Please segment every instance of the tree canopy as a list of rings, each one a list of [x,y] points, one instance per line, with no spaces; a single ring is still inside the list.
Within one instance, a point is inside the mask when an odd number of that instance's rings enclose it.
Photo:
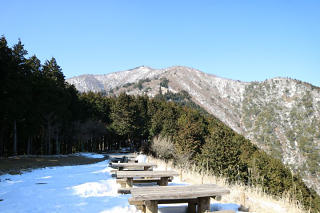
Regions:
[[[239,182],[249,185],[257,185],[261,187],[268,193],[279,197],[286,192],[299,201],[312,212],[320,212],[320,199],[316,192],[305,185],[299,175],[294,174],[278,160],[260,150],[248,140],[235,132],[213,116],[200,110],[193,104],[186,104],[185,99],[190,99],[187,93],[183,91],[179,94],[161,94],[154,98],[149,98],[145,96],[131,96],[123,93],[116,97],[108,97],[101,93],[80,93],[71,85],[66,82],[61,68],[54,57],[42,64],[35,54],[27,59],[27,52],[20,41],[10,49],[5,38],[1,36],[0,44],[0,157],[5,156],[31,154],[64,154],[82,151],[93,151],[98,152],[116,150],[124,146],[128,146],[135,150],[143,150],[149,154],[178,162],[182,160],[189,165],[194,164],[199,168],[216,175],[225,176],[229,182]],[[157,137],[156,145],[150,142]],[[166,138],[162,148],[161,138]],[[170,149],[166,155],[166,149]]]

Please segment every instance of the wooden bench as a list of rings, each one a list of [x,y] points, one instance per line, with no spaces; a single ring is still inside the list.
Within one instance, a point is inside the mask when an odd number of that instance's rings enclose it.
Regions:
[[[148,180],[150,180],[154,182],[155,178],[160,180],[157,180],[157,184],[161,186],[167,186],[169,181],[169,180],[173,179],[174,176],[178,176],[179,175],[177,172],[173,171],[117,171],[116,173],[116,177],[121,179],[121,178],[125,180],[126,184],[125,184],[127,188],[132,186],[135,178],[136,179],[141,183],[146,182],[151,182]]]
[[[129,198],[129,203],[136,206],[140,210],[145,213],[158,213],[158,204],[183,203],[188,203],[188,212],[193,213],[197,211],[199,213],[203,213],[210,210],[210,198],[213,197],[225,195],[231,193],[227,189],[218,186],[214,184],[204,184],[200,185],[176,186],[158,186],[148,187],[132,188],[131,190],[132,198]]]
[[[148,163],[111,163],[111,167],[113,168],[117,168],[120,172],[121,171],[125,169],[130,170],[136,170],[140,168],[141,169],[145,171],[150,170],[152,170],[154,166],[155,167],[157,166],[156,164]]]
[[[138,160],[136,160],[136,155],[129,155],[126,154],[122,155],[109,155],[109,161],[110,161],[109,165],[111,165],[111,163],[138,163]]]
[[[127,180],[125,179],[118,179],[117,178],[116,183],[120,184],[121,188],[118,189],[118,193],[125,194],[130,194],[131,192],[131,188],[129,187],[127,187]],[[133,179],[133,184],[137,184],[142,183],[142,184],[147,183],[156,183],[158,185],[162,184],[161,183],[161,179],[159,178],[146,178],[148,179],[142,178],[144,179],[141,178],[137,179]],[[169,177],[168,182],[172,182],[172,179],[170,178]]]

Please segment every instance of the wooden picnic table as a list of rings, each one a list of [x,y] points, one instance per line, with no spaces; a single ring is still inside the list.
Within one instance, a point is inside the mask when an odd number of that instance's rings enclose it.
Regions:
[[[177,176],[179,175],[177,172],[173,171],[117,171],[116,173],[116,177],[118,178],[122,178],[126,180],[126,187],[132,187],[134,180],[134,178],[138,180],[140,183],[145,182],[150,182],[150,178],[152,180],[153,177],[160,186],[167,186],[170,178],[173,178],[173,176]]]
[[[148,187],[132,188],[131,190],[132,198],[129,198],[129,203],[136,206],[140,210],[145,213],[158,213],[158,204],[181,203],[188,203],[188,213],[196,213],[194,212],[202,213],[210,210],[210,198],[213,197],[225,195],[230,193],[230,191],[224,188],[214,184],[203,184],[199,185],[175,186],[158,186]]]
[[[138,162],[136,158],[137,157],[136,155],[128,154],[119,154],[121,155],[117,154],[110,154],[109,156],[108,154],[110,161],[110,166],[112,162],[113,163],[123,163],[134,162]]]
[[[111,167],[116,168],[120,171],[124,169],[129,169],[141,167],[146,171],[152,168],[157,166],[157,164],[147,163],[111,163]]]

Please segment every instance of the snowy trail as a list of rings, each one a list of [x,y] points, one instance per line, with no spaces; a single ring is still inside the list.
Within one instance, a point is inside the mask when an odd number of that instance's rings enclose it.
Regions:
[[[129,195],[121,195],[117,194],[117,186],[115,180],[110,175],[108,165],[108,160],[94,164],[76,166],[54,167],[34,170],[30,172],[20,175],[4,175],[0,176],[0,199],[4,199],[0,203],[0,212],[4,213],[19,212],[101,212],[105,213],[110,212],[136,212],[134,206],[129,206],[128,201]]]
[[[129,206],[128,199],[132,196],[119,194],[117,192],[118,187],[115,179],[111,177],[109,164],[108,160],[97,163],[85,165],[54,167],[49,167],[42,169],[38,169],[19,175],[4,175],[0,176],[0,212],[3,213],[33,213],[54,212],[65,213],[75,212],[110,213],[136,213],[140,212],[133,206]],[[179,213],[186,212],[187,204],[178,204],[176,205],[159,205],[159,212],[164,213]],[[184,185],[188,183],[178,181],[179,178],[174,178],[173,182],[168,185]],[[211,210],[223,210],[218,208],[222,208],[221,204],[211,204]],[[93,155],[88,153],[80,154],[89,157],[101,158],[101,155]],[[234,204],[226,205],[224,207],[230,207],[237,209],[238,205]],[[140,156],[142,161],[146,160],[146,156]],[[156,168],[156,170],[163,170],[163,168]]]

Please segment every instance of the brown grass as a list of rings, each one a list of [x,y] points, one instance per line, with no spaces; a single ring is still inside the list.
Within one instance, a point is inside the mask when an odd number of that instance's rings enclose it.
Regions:
[[[23,156],[19,156],[7,158],[0,158],[0,175],[7,174],[20,174],[24,172],[30,171],[33,169],[48,167],[61,166],[82,165],[86,164],[90,164],[98,162],[105,160],[104,158],[100,159],[89,158],[81,156],[71,156],[67,155],[65,156],[26,156],[28,157]]]
[[[191,167],[191,169],[186,170],[182,170],[173,166],[172,162],[165,163],[164,161],[148,156],[148,162],[156,163],[158,165],[158,169],[162,170],[167,169],[172,169],[180,172],[180,181],[187,182],[193,184],[216,184],[224,187],[230,190],[230,194],[222,197],[221,203],[235,203],[244,205],[245,207],[249,207],[250,212],[269,213],[302,213],[306,212],[298,202],[290,199],[288,194],[284,194],[281,198],[278,198],[265,194],[261,188],[257,187],[250,187],[240,184],[229,185],[225,178],[206,174],[201,174],[195,166]]]

